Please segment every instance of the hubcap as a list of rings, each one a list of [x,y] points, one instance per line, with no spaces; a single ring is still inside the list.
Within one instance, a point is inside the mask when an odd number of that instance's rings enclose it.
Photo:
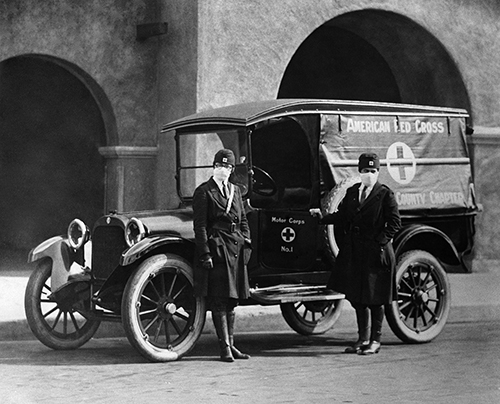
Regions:
[[[173,315],[177,310],[177,308],[175,304],[173,303],[165,303],[164,308],[165,312],[171,315]]]
[[[165,298],[163,298],[158,302],[156,312],[157,310],[158,315],[164,320],[168,320],[176,313],[177,309],[177,307],[175,303],[169,299]]]
[[[429,297],[428,293],[421,289],[418,289],[414,291],[413,295],[413,299],[416,303],[420,304],[424,303],[424,304],[428,302],[429,301]]]

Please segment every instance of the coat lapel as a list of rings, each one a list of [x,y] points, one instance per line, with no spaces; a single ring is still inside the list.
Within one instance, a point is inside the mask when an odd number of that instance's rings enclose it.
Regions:
[[[381,184],[378,182],[376,182],[372,190],[368,196],[365,200],[360,206],[360,208],[368,205],[377,198],[376,197],[376,196],[379,192],[381,188]]]
[[[359,190],[362,184],[360,183],[358,183],[354,185],[353,188],[354,193],[353,198],[354,199],[356,200],[358,206],[360,205],[359,200]]]
[[[227,200],[224,198],[220,190],[220,189],[212,177],[209,181],[210,189],[211,194],[213,199],[225,209],[226,203],[227,205]]]

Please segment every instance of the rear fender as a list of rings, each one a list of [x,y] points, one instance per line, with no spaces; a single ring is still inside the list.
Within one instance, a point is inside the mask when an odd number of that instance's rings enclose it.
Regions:
[[[69,245],[68,239],[61,236],[56,236],[46,240],[30,251],[28,259],[28,263],[32,263],[47,258],[52,259],[51,286],[51,290],[55,291],[67,282],[70,275],[83,272],[85,261],[90,262],[90,257],[91,243],[87,242],[84,248],[76,251]]]
[[[140,260],[154,250],[171,244],[192,245],[193,243],[181,237],[169,235],[168,236],[162,235],[158,235],[156,236],[146,237],[131,247],[122,254],[120,261],[120,265],[124,267],[130,265],[139,260]]]
[[[442,231],[434,227],[426,225],[414,224],[405,227],[397,234],[393,242],[396,256],[398,257],[405,252],[411,250],[424,250],[429,252],[445,264],[453,266],[462,265],[462,260],[458,252],[451,239]]]

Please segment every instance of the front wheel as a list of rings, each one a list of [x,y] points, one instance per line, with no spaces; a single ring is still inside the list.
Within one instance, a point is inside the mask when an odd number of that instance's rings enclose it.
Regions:
[[[344,303],[343,299],[338,300],[326,301],[294,302],[296,303],[282,303],[280,306],[283,317],[289,326],[298,333],[304,335],[313,335],[322,334],[331,329],[339,317]]]
[[[56,301],[51,289],[51,282],[52,262],[49,258],[39,262],[28,281],[25,293],[25,312],[28,323],[34,335],[45,345],[56,350],[68,350],[75,349],[85,344],[96,332],[100,324],[99,320],[86,317],[84,313],[76,310],[72,305],[66,304],[62,301]]]
[[[397,299],[386,307],[386,317],[389,325],[394,334],[404,342],[413,343],[422,343],[429,342],[440,334],[447,320],[451,304],[450,286],[446,272],[436,258],[426,251],[414,250],[405,253],[399,258],[396,267]]]
[[[122,320],[126,335],[130,343],[142,356],[153,362],[165,362],[179,359],[193,348],[203,329],[205,321],[205,304],[203,298],[194,295],[193,272],[189,263],[179,256],[170,254],[151,256],[144,261],[130,278],[124,291],[122,303]]]

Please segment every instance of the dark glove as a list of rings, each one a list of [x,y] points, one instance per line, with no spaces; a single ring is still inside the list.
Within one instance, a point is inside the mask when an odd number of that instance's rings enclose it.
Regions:
[[[381,264],[385,269],[386,271],[390,272],[394,266],[395,264],[395,259],[394,252],[392,246],[387,244],[383,245],[381,243],[380,248],[380,260]]]
[[[208,270],[213,269],[213,262],[211,257],[210,256],[207,258],[202,260],[202,266],[203,268]]]

